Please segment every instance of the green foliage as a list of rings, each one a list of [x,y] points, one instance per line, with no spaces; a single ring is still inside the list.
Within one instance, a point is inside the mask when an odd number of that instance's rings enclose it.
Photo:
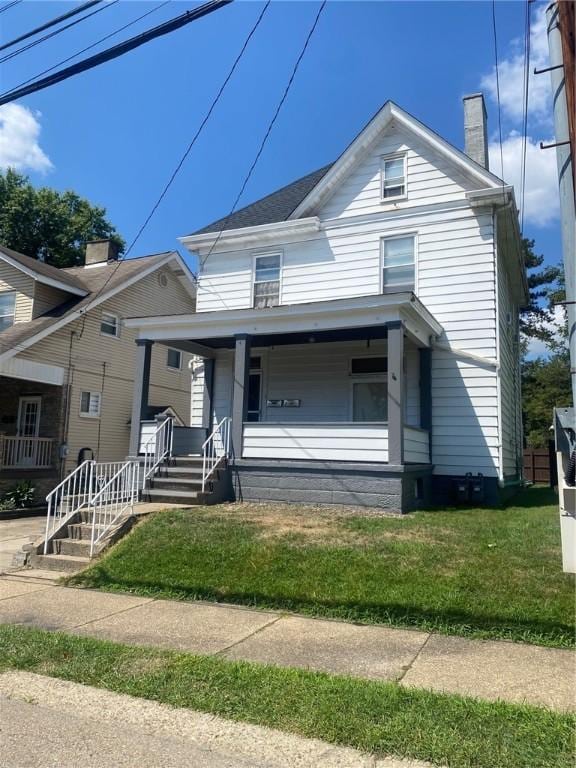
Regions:
[[[548,359],[539,358],[534,360],[525,360],[522,366],[523,422],[526,442],[529,447],[538,448],[546,447],[553,434],[550,429],[553,417],[553,408],[558,407],[563,407],[571,405],[571,389],[569,356],[566,350],[554,354]]]
[[[6,491],[2,498],[2,504],[4,509],[17,508],[17,509],[32,506],[35,499],[35,489],[30,481],[21,481]]]
[[[165,511],[147,519],[91,568],[71,578],[71,583],[93,588],[178,599],[219,600],[358,622],[421,628],[449,634],[510,639],[545,645],[571,646],[574,642],[573,579],[562,573],[558,514],[555,497],[548,489],[530,489],[509,508],[418,512],[404,518],[352,516],[315,507],[293,509],[282,505],[240,505]]]
[[[43,252],[47,263],[60,267],[69,267],[82,264],[84,259],[85,243],[91,239],[111,238],[119,245],[121,253],[124,248],[124,241],[107,219],[105,209],[91,204],[71,190],[60,192],[46,187],[36,188],[29,181],[27,177],[9,168],[5,173],[0,172],[0,244],[34,258]]]
[[[565,299],[563,266],[543,266],[545,256],[534,253],[534,240],[524,238],[522,242],[529,292],[529,305],[521,312],[520,323],[520,329],[523,337],[539,339],[549,344],[554,342],[554,334],[548,326],[553,319],[554,306]]]
[[[355,748],[378,756],[393,755],[459,768],[573,768],[574,716],[537,707],[485,701],[401,686],[396,683],[357,679],[311,671],[231,661],[222,658],[123,645],[95,639],[7,625],[0,627],[0,669],[20,669],[167,704],[172,707],[187,708]]]

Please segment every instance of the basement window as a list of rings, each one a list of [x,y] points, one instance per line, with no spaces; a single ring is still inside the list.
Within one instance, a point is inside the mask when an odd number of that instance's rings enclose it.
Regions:
[[[117,315],[111,314],[103,311],[101,319],[101,327],[100,329],[102,334],[115,337],[119,337],[119,319]]]
[[[169,369],[176,370],[180,370],[182,362],[182,353],[178,349],[169,348],[167,351],[167,357],[166,364]]]
[[[279,304],[280,288],[280,280],[281,258],[280,254],[255,256],[254,275],[253,298],[253,306],[258,309],[274,307]]]
[[[81,391],[80,408],[80,416],[91,418],[96,418],[100,417],[101,405],[101,393],[99,392]]]
[[[15,321],[15,310],[16,292],[0,292],[0,333],[13,325]]]
[[[399,155],[393,155],[381,158],[381,199],[386,200],[396,198],[402,198],[406,197],[406,157],[403,153]]]

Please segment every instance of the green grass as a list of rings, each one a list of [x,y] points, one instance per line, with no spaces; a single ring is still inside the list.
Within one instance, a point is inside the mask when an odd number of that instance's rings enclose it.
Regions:
[[[573,579],[562,573],[558,514],[555,498],[545,487],[527,491],[506,509],[474,509],[419,512],[402,518],[360,515],[344,510],[296,506],[241,504],[168,511],[151,516],[92,567],[68,581],[74,585],[185,600],[203,599],[230,602],[358,622],[412,627],[465,636],[499,638],[551,646],[571,646],[574,642]]]
[[[572,738],[576,718],[535,707],[483,702],[458,696],[438,694],[418,689],[404,689],[396,684],[360,680],[300,670],[286,669],[153,649],[124,646],[103,641],[6,625],[0,627],[0,670],[20,669],[158,701],[177,707],[188,708],[303,735],[381,755],[390,754],[424,760],[454,768],[572,768]]]

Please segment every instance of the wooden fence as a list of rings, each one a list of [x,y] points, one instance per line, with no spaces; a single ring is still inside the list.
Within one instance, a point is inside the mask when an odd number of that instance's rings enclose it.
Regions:
[[[543,484],[547,484],[553,486],[557,483],[555,461],[555,456],[552,442],[548,448],[525,448],[523,455],[524,477],[528,482]]]

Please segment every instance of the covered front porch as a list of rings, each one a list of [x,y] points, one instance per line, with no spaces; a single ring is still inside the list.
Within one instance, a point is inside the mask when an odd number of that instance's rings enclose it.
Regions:
[[[257,310],[198,313],[184,323],[181,318],[155,318],[127,321],[139,326],[140,374],[136,387],[135,415],[145,413],[151,344],[160,342],[196,354],[203,361],[196,384],[202,398],[201,421],[194,426],[210,432],[222,419],[231,418],[231,463],[235,470],[237,495],[246,498],[246,488],[255,489],[259,482],[276,499],[282,486],[291,486],[290,477],[304,486],[296,496],[306,496],[307,477],[314,475],[321,486],[334,486],[346,474],[345,486],[356,485],[363,472],[390,482],[406,477],[420,481],[430,473],[431,389],[431,339],[439,334],[442,328],[412,294],[397,294]],[[134,433],[133,446],[137,452],[139,433]],[[364,490],[373,485],[366,479]]]

